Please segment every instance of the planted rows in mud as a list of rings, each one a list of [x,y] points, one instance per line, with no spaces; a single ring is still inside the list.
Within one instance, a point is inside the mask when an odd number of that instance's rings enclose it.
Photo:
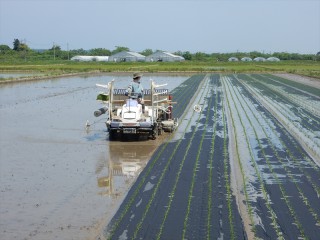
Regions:
[[[197,239],[201,238],[214,239],[225,237],[227,239],[244,239],[244,231],[234,197],[231,190],[229,157],[228,152],[228,135],[223,102],[223,96],[218,74],[213,76],[184,82],[174,98],[178,103],[187,104],[182,101],[186,96],[189,100],[200,84],[199,94],[194,103],[201,105],[203,109],[202,113],[192,112],[191,116],[183,120],[187,122],[184,131],[180,138],[164,143],[153,156],[145,170],[141,174],[106,231],[106,236],[111,239],[125,238],[142,239]],[[186,108],[179,104],[175,110],[177,114],[177,109]]]
[[[280,77],[275,81],[271,75],[267,76],[255,75],[250,76],[246,75],[240,75],[239,78],[245,84],[249,84],[247,88],[254,92],[251,92],[260,99],[286,128],[299,140],[301,144],[305,145],[311,156],[318,160],[318,166],[320,163],[320,105],[320,97],[306,91],[298,89],[289,85],[284,85],[279,81]],[[318,90],[318,91],[320,95],[320,90]]]
[[[319,150],[317,143],[319,136],[319,118],[308,109],[301,109],[301,99],[308,101],[319,101],[314,93],[309,93],[307,88],[300,92],[297,88],[270,75],[212,75],[202,76],[198,75],[189,79],[173,91],[174,101],[178,102],[174,109],[175,117],[180,117],[180,125],[176,133],[159,147],[129,192],[124,202],[105,231],[105,236],[110,239],[250,239],[258,238],[265,239],[316,239],[320,234],[320,169],[314,158]],[[200,113],[188,109],[190,101],[203,107]],[[299,101],[292,100],[292,94],[298,95]],[[314,142],[311,148],[306,144]],[[307,143],[302,146],[301,139]]]
[[[304,114],[308,114],[317,122],[316,117],[309,112],[304,112],[297,117],[298,111],[289,116],[290,110],[286,109],[293,102],[288,102],[288,98],[275,92],[257,79],[265,78],[267,76],[256,75],[252,76],[246,75],[239,76],[227,76],[222,79],[234,131],[236,146],[236,155],[235,160],[240,168],[239,174],[244,182],[237,187],[243,188],[245,199],[245,208],[247,212],[242,213],[242,217],[249,219],[250,225],[246,225],[246,230],[254,237],[265,239],[317,239],[320,233],[320,223],[319,219],[320,213],[319,189],[320,183],[319,167],[291,134],[300,135],[303,130],[312,131],[311,126],[303,121]],[[297,122],[299,120],[300,128],[292,128],[299,133],[289,132],[282,124],[289,122],[288,117],[296,115]],[[283,119],[276,119],[268,110],[271,104],[275,108],[270,112]]]

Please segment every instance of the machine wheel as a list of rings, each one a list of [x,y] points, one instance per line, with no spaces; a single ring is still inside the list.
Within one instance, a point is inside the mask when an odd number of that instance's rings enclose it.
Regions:
[[[154,129],[151,133],[151,139],[154,140],[156,139],[157,133],[157,129]]]
[[[109,140],[111,140],[111,141],[116,139],[117,135],[117,131],[113,130],[109,130]]]
[[[155,129],[152,134],[152,140],[155,140],[157,135],[157,131]]]

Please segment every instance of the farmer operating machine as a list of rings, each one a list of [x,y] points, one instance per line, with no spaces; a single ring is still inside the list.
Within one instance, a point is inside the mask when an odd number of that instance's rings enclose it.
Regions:
[[[107,89],[105,92],[100,92],[96,99],[106,105],[93,113],[97,118],[103,114],[108,114],[106,124],[109,134],[109,138],[114,139],[128,135],[132,135],[139,137],[143,135],[155,140],[157,135],[161,135],[164,131],[171,132],[175,130],[178,124],[177,120],[172,117],[172,98],[167,89],[157,89],[166,85],[157,85],[151,80],[151,89],[144,89],[144,99],[145,107],[143,112],[142,106],[134,96],[126,96],[125,91],[127,89],[114,89],[114,79],[106,85],[96,84],[99,87]]]

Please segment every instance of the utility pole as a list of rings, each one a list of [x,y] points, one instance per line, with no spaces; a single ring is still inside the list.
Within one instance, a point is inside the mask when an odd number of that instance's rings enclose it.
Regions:
[[[55,59],[55,43],[53,41],[53,45],[54,57],[54,61]]]
[[[69,44],[67,42],[67,47],[68,57],[68,61],[69,59]]]
[[[26,49],[26,45],[27,47],[26,42],[27,42],[25,38],[24,40],[24,46],[25,44],[24,49],[24,53],[25,63],[27,61],[27,57],[26,56],[27,54]]]

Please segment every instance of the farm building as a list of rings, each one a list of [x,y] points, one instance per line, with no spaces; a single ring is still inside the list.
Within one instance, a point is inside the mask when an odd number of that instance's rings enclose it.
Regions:
[[[144,62],[146,58],[146,57],[138,53],[134,52],[123,51],[121,52],[120,52],[110,56],[109,59],[109,61],[114,62]]]
[[[109,56],[93,56],[93,61],[103,61],[107,62],[109,58]]]
[[[108,61],[109,56],[75,56],[70,59],[70,60],[75,61]]]
[[[230,62],[235,62],[239,61],[239,59],[235,57],[231,57],[227,60]]]
[[[75,61],[92,61],[92,56],[75,56],[70,59],[70,60]]]
[[[241,58],[241,61],[246,62],[251,62],[252,60],[252,59],[248,57],[245,57]]]
[[[183,57],[175,55],[171,53],[163,51],[158,51],[146,57],[146,61],[149,62],[180,62],[186,60]]]
[[[267,61],[275,62],[279,62],[281,60],[279,58],[273,57],[269,57],[268,59],[267,57]]]
[[[264,62],[267,60],[265,58],[261,57],[257,57],[253,59],[253,61],[260,62]]]

